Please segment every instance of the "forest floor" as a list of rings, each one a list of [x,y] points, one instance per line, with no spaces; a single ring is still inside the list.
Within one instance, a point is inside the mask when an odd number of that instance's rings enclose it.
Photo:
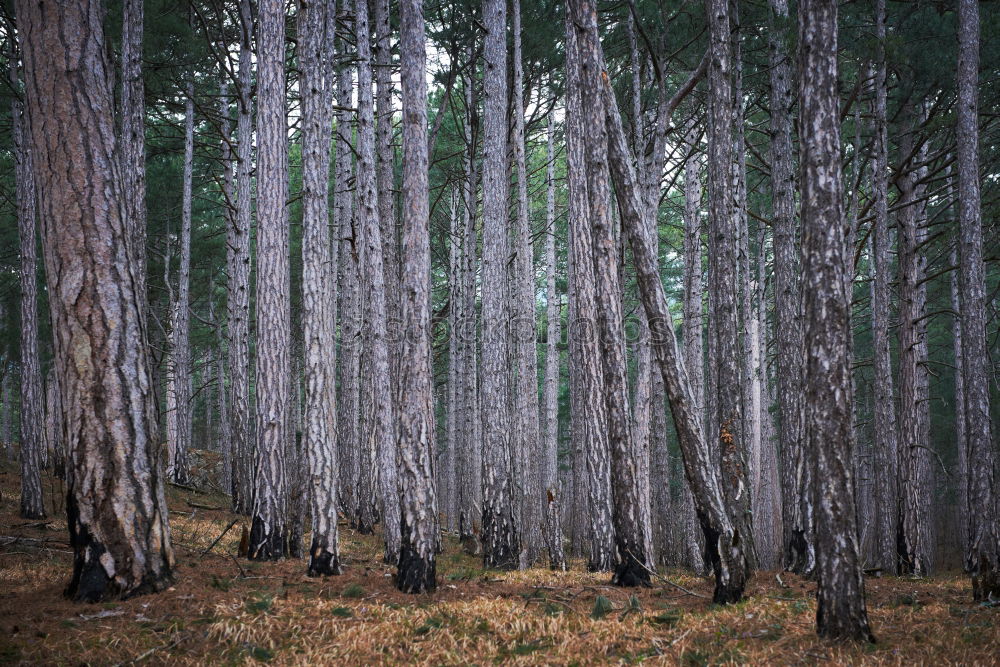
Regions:
[[[877,644],[845,645],[818,639],[814,633],[815,583],[787,574],[757,573],[743,602],[724,608],[711,603],[712,581],[680,570],[667,570],[651,589],[629,590],[608,586],[609,575],[587,573],[578,561],[566,573],[537,568],[519,572],[483,571],[480,558],[465,554],[453,537],[447,537],[438,562],[438,592],[417,596],[403,595],[393,588],[392,569],[382,562],[379,536],[362,536],[342,524],[340,535],[344,575],[319,579],[306,577],[304,560],[256,564],[236,557],[243,519],[228,512],[225,496],[168,487],[172,534],[178,563],[175,585],[160,594],[95,605],[72,603],[61,596],[72,568],[65,519],[57,504],[48,522],[30,522],[18,518],[19,477],[13,465],[0,463],[0,664],[243,664],[257,661],[278,664],[622,664],[648,660],[685,665],[746,664],[997,664],[1000,660],[1000,609],[973,604],[968,579],[956,573],[919,580],[886,577],[867,580],[868,606]],[[62,495],[60,481],[46,477],[47,503]]]

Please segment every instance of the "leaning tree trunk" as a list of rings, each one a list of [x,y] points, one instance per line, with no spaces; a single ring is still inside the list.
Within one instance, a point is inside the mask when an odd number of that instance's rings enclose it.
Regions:
[[[555,167],[553,122],[550,115],[547,127],[547,142],[545,256],[546,274],[546,347],[543,392],[542,482],[545,489],[545,537],[551,569],[566,570],[566,562],[563,546],[560,503],[562,496],[558,475],[558,418],[561,306],[557,287],[555,201]]]
[[[76,600],[97,601],[161,590],[171,582],[174,564],[163,485],[155,452],[155,404],[147,355],[144,313],[135,287],[139,268],[134,261],[122,198],[123,184],[114,163],[116,153],[108,53],[104,39],[102,2],[61,3],[17,2],[17,17],[24,37],[23,55],[35,178],[40,194],[40,210],[57,373],[66,415],[64,431],[68,455],[67,508],[71,545],[74,553],[73,577],[66,594]]]
[[[176,312],[173,324],[173,372],[176,407],[176,420],[177,436],[173,462],[174,480],[181,484],[189,484],[189,450],[191,446],[193,405],[192,398],[191,357],[189,332],[190,326],[190,277],[191,255],[193,157],[194,143],[194,85],[188,82],[185,93],[185,128],[180,247]]]
[[[509,176],[506,148],[508,97],[507,93],[506,0],[483,0],[483,22],[486,29],[484,59],[483,233],[482,308],[482,379],[483,479],[482,531],[484,565],[512,570],[519,566],[521,527],[518,523],[513,494],[515,445],[510,436],[511,416],[509,412],[511,390],[508,375],[508,289],[506,268],[509,250],[507,225]]]
[[[611,172],[624,227],[633,255],[642,302],[649,322],[655,357],[663,378],[684,463],[686,477],[693,494],[696,509],[706,542],[706,553],[715,573],[716,583],[713,599],[719,604],[740,601],[750,574],[750,553],[752,549],[745,522],[730,521],[717,467],[703,432],[694,396],[678,347],[672,321],[656,260],[644,231],[648,223],[642,219],[649,212],[643,203],[610,80],[605,77],[603,83]]]
[[[251,438],[249,378],[249,305],[250,277],[251,177],[251,151],[252,147],[251,96],[252,60],[251,46],[252,18],[250,0],[240,0],[239,8],[240,30],[240,48],[238,64],[238,84],[236,168],[236,211],[227,229],[227,280],[228,364],[230,375],[230,392],[233,469],[231,490],[233,511],[248,516],[252,510],[253,472],[253,446]]]
[[[877,0],[876,23],[880,54],[875,83],[875,172],[873,180],[874,200],[873,244],[872,321],[874,381],[874,445],[877,492],[877,550],[883,570],[893,574],[899,569],[896,550],[897,522],[897,475],[898,451],[895,406],[889,339],[890,294],[890,244],[888,222],[888,180],[889,176],[886,107],[887,90],[885,52],[885,0]]]
[[[817,632],[823,637],[874,641],[868,623],[858,545],[852,479],[853,417],[851,369],[851,310],[852,258],[846,241],[848,225],[843,214],[839,104],[837,93],[837,5],[831,0],[799,0],[799,26],[801,170],[803,237],[802,244],[806,354],[805,415],[806,452],[816,480],[824,480],[813,488],[818,582]]]
[[[962,366],[964,383],[969,475],[968,486],[969,520],[967,556],[967,568],[972,573],[973,594],[976,601],[1000,597],[1000,538],[997,515],[998,494],[990,429],[988,357],[986,343],[985,312],[985,277],[979,177],[978,121],[979,9],[976,0],[959,0],[959,40],[957,130],[957,161],[961,270]]]
[[[41,472],[45,444],[43,427],[44,409],[38,340],[36,216],[37,200],[29,136],[28,121],[21,98],[15,97],[11,109],[15,167],[15,189],[20,247],[20,306],[21,322],[20,337],[21,359],[20,377],[21,381],[20,421],[21,427],[21,484],[20,517],[30,519],[45,518]],[[16,60],[11,61],[11,82],[14,90],[19,90]]]
[[[596,5],[588,0],[576,0],[569,5],[572,16],[571,28],[576,32],[578,66],[581,86],[581,105],[568,113],[579,113],[582,126],[587,127],[585,159],[590,226],[581,230],[581,235],[591,234],[591,256],[579,255],[576,260],[592,262],[597,288],[597,324],[604,382],[603,387],[611,465],[614,534],[618,557],[612,582],[624,586],[649,586],[649,542],[641,504],[640,453],[633,437],[629,405],[623,317],[618,268],[618,250],[608,206],[610,191],[608,172],[607,131],[603,122],[605,99],[602,93],[603,55],[598,33]]]
[[[611,480],[606,406],[604,400],[604,375],[597,336],[597,290],[590,224],[589,184],[586,175],[586,143],[584,118],[581,113],[583,83],[579,66],[578,33],[571,18],[567,14],[566,33],[567,64],[566,137],[571,290],[569,330],[572,398],[574,414],[572,440],[581,444],[574,457],[586,460],[586,475],[582,466],[574,467],[574,483],[578,490],[575,501],[577,511],[589,514],[589,551],[588,570],[593,571],[609,571],[614,565],[614,535],[612,513]],[[586,488],[587,506],[580,503]]]
[[[257,402],[257,437],[253,515],[248,555],[253,559],[268,560],[281,558],[287,554],[287,501],[285,453],[290,438],[288,413],[294,396],[291,381],[291,340],[289,272],[289,232],[286,205],[288,188],[285,78],[284,3],[279,0],[260,0],[258,6],[257,60],[258,66],[258,102],[257,125],[258,147],[257,178],[258,203],[256,392]]]
[[[308,483],[312,533],[307,573],[313,576],[340,574],[337,522],[338,498],[337,437],[335,405],[335,361],[330,352],[335,335],[334,310],[337,298],[330,268],[332,262],[328,195],[334,78],[333,47],[336,23],[335,0],[301,3],[298,16],[298,37],[302,115],[303,228],[302,248],[303,260],[302,312],[305,396],[303,443],[309,470]]]
[[[401,302],[402,328],[407,334],[403,339],[397,400],[400,407],[400,429],[399,446],[402,544],[396,584],[404,593],[432,592],[436,587],[436,553],[439,537],[436,492],[434,482],[435,425],[431,355],[431,274],[428,184],[427,96],[425,70],[426,56],[422,0],[402,0],[400,8],[401,40],[400,44],[403,123],[403,194],[402,217],[403,226]]]
[[[753,567],[750,489],[748,485],[746,441],[742,431],[744,412],[741,398],[740,335],[742,331],[738,309],[739,295],[737,264],[739,227],[736,212],[729,204],[733,195],[731,177],[728,166],[732,164],[732,95],[730,81],[730,28],[728,0],[709,0],[710,35],[712,58],[708,73],[710,108],[708,127],[708,164],[709,232],[714,242],[709,249],[709,288],[713,297],[711,301],[714,343],[714,355],[710,361],[715,367],[715,405],[723,489],[728,511],[742,538],[746,543],[749,569]]]
[[[385,543],[385,563],[397,564],[400,553],[400,515],[394,508],[399,507],[395,450],[396,434],[395,412],[392,400],[393,377],[387,327],[388,307],[386,273],[383,263],[383,230],[392,233],[391,226],[379,218],[376,184],[374,105],[372,97],[372,64],[367,0],[355,0],[355,30],[357,38],[358,72],[358,161],[357,165],[359,256],[367,305],[366,332],[371,357],[373,406],[371,423],[365,425],[374,437],[378,461],[379,492]]]
[[[533,262],[532,230],[529,218],[528,181],[525,153],[525,128],[523,92],[524,76],[521,48],[521,21],[520,0],[511,0],[512,15],[513,69],[512,86],[513,126],[510,139],[515,165],[517,184],[515,227],[513,235],[514,244],[511,289],[516,380],[514,418],[517,422],[514,431],[520,440],[516,443],[522,502],[522,529],[523,565],[535,561],[541,547],[542,495],[540,476],[538,379],[537,375],[535,273]]]

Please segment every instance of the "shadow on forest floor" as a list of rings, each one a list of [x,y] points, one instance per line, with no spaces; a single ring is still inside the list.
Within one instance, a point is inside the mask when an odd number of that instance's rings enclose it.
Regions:
[[[712,581],[676,569],[665,576],[689,592],[661,583],[639,591],[608,587],[609,575],[586,573],[578,561],[566,574],[541,568],[509,573],[482,570],[481,559],[464,554],[453,537],[446,537],[438,565],[439,591],[430,595],[406,596],[394,590],[391,568],[382,563],[379,536],[362,536],[342,524],[340,535],[345,574],[325,579],[306,578],[304,560],[254,564],[236,557],[242,519],[209,549],[234,519],[225,496],[168,487],[172,531],[178,564],[176,584],[167,591],[122,602],[91,605],[70,603],[61,594],[71,572],[65,519],[61,514],[44,523],[18,519],[19,478],[14,465],[0,463],[0,663],[61,664],[239,664],[258,661],[279,664],[566,664],[627,663],[659,659],[671,664],[993,664],[1000,655],[1000,609],[974,605],[967,578],[952,574],[921,580],[891,578],[867,580],[869,610],[878,644],[844,645],[821,640],[814,635],[814,583],[786,574],[759,573],[752,582],[747,601],[726,608],[711,604]],[[61,490],[57,480],[46,479],[47,508]]]

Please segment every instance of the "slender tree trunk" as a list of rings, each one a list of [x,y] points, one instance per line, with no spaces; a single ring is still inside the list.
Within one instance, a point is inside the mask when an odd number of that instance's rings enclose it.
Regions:
[[[986,309],[979,171],[978,124],[979,6],[974,0],[959,0],[959,40],[957,130],[957,160],[961,271],[962,361],[965,401],[969,472],[968,489],[969,517],[967,566],[972,575],[974,600],[984,600],[1000,596],[1000,530],[997,518],[998,493],[990,429],[988,357],[986,345],[985,318]]]
[[[897,479],[898,449],[894,392],[889,340],[890,292],[890,280],[888,210],[888,144],[886,110],[887,91],[885,53],[885,0],[876,0],[876,22],[880,53],[875,82],[875,174],[873,179],[874,201],[872,307],[874,383],[874,441],[878,515],[878,552],[882,568],[894,574],[899,566],[896,549],[898,507]]]
[[[337,537],[337,494],[338,472],[335,400],[335,360],[331,352],[335,335],[334,309],[336,302],[336,287],[332,284],[328,185],[332,131],[332,105],[335,74],[333,56],[336,17],[334,0],[301,2],[298,16],[298,51],[301,74],[303,205],[303,304],[302,313],[305,383],[305,410],[303,428],[303,445],[308,463],[309,496],[312,532],[307,573],[313,576],[339,574],[340,569]]]
[[[803,379],[803,351],[799,263],[799,237],[795,215],[792,133],[792,73],[789,55],[788,36],[790,32],[787,0],[770,0],[770,103],[773,234],[775,273],[776,367],[783,516],[783,555],[785,569],[806,574],[813,570],[815,558],[812,544],[811,509],[808,494],[810,471],[804,460],[802,387]]]
[[[577,511],[589,517],[589,571],[610,571],[615,565],[615,541],[613,519],[607,408],[604,399],[605,385],[599,345],[597,291],[592,233],[590,227],[590,199],[587,175],[585,123],[582,90],[589,83],[582,80],[578,31],[568,11],[566,28],[567,68],[567,149],[568,210],[571,263],[571,301],[570,342],[577,347],[570,359],[574,373],[570,389],[575,392],[574,402],[573,441],[581,443],[580,458],[586,460],[586,476],[581,466],[575,479],[579,487],[576,498],[579,503],[583,488],[587,490],[587,509],[577,506]]]
[[[515,401],[514,418],[518,421],[515,431],[521,439],[517,445],[520,464],[522,508],[522,566],[535,561],[541,548],[542,506],[542,493],[540,475],[539,407],[537,374],[535,272],[533,261],[532,231],[529,217],[528,180],[525,153],[524,101],[523,97],[524,77],[521,47],[521,23],[520,0],[512,0],[513,64],[512,100],[513,110],[513,129],[510,140],[512,145],[517,179],[517,209],[514,235],[514,264],[511,290],[517,385],[514,395]]]
[[[925,205],[923,201],[925,188],[920,182],[925,175],[926,168],[911,169],[897,180],[900,190],[902,208],[897,216],[900,284],[899,333],[900,398],[900,420],[899,453],[900,459],[901,573],[924,576],[930,573],[933,547],[930,532],[931,475],[926,326],[926,260],[920,249],[926,237],[924,226],[926,222]],[[901,151],[905,156],[911,154],[913,140],[910,132],[901,142]],[[926,160],[926,150],[919,150],[916,156],[918,163]]]
[[[192,224],[192,196],[194,133],[194,84],[188,82],[185,93],[185,133],[182,193],[182,218],[180,234],[180,260],[178,274],[178,289],[173,334],[173,372],[176,407],[176,419],[177,437],[173,463],[174,481],[187,485],[190,480],[189,450],[191,446],[193,405],[192,400],[191,358],[189,333],[191,244]]]
[[[122,76],[121,89],[121,138],[119,152],[123,185],[123,193],[128,237],[137,267],[137,291],[142,309],[147,308],[146,283],[146,226],[147,220],[145,162],[145,102],[142,66],[143,50],[144,0],[124,0],[122,5],[123,11],[121,57]]]
[[[558,408],[559,390],[561,303],[557,288],[555,200],[555,165],[553,120],[550,115],[547,127],[546,214],[545,255],[546,277],[546,346],[543,393],[542,481],[546,493],[545,536],[551,569],[566,570],[560,510],[560,502],[563,496],[558,477]]]
[[[145,322],[135,278],[140,271],[133,257],[122,199],[123,184],[113,164],[115,153],[112,98],[101,2],[41,3],[17,2],[17,16],[24,40],[23,53],[35,181],[38,186],[57,373],[66,412],[65,433],[69,463],[67,506],[70,540],[74,554],[73,578],[66,592],[74,600],[96,601],[161,590],[171,582],[174,563],[163,486],[155,453],[155,407],[145,344]],[[125,508],[117,513],[102,510],[108,507]]]
[[[218,427],[218,448],[222,461],[222,475],[221,484],[222,489],[227,491],[232,488],[233,467],[232,430],[227,399],[224,338],[221,324],[216,323],[216,347],[213,353],[214,369],[216,377],[217,393],[216,397],[219,416]],[[214,302],[210,299],[209,320],[215,322]]]
[[[227,303],[229,371],[230,375],[230,404],[232,408],[232,441],[233,471],[231,491],[233,512],[249,515],[252,509],[254,445],[251,436],[249,378],[249,297],[250,288],[251,164],[252,138],[251,103],[252,54],[251,50],[252,22],[250,0],[240,0],[239,8],[240,30],[240,48],[238,64],[238,84],[236,170],[236,211],[227,229]]]
[[[283,558],[287,552],[287,497],[285,453],[290,439],[288,414],[293,398],[291,379],[291,340],[289,272],[289,232],[286,205],[288,188],[285,77],[284,5],[280,0],[259,0],[257,42],[258,92],[257,134],[259,143],[257,168],[258,204],[256,393],[257,403],[257,440],[255,486],[249,554],[252,559],[267,560]]]
[[[15,461],[16,455],[13,445],[12,431],[13,413],[13,392],[11,386],[13,373],[9,365],[5,370],[2,384],[0,387],[3,397],[2,424],[0,424],[0,430],[2,430],[2,437],[9,460]]]
[[[49,450],[52,454],[55,473],[60,479],[66,479],[66,450],[63,432],[64,412],[60,400],[60,391],[57,370],[54,365],[49,370],[46,378],[45,393],[45,438]]]
[[[36,215],[37,200],[29,135],[28,121],[21,98],[15,97],[12,104],[11,113],[15,166],[15,189],[20,247],[20,313],[21,317],[20,340],[21,362],[20,372],[21,386],[20,404],[21,484],[20,517],[30,519],[40,519],[45,517],[41,472],[42,462],[45,446],[43,425],[44,409],[38,339]],[[11,82],[14,90],[19,90],[16,58],[11,59]]]
[[[740,527],[738,532],[746,542],[749,568],[753,568],[750,493],[747,470],[747,441],[741,437],[744,414],[741,398],[740,337],[741,331],[737,267],[739,238],[738,212],[729,207],[731,178],[725,167],[732,164],[732,94],[730,82],[730,29],[728,0],[708,0],[712,57],[708,72],[710,107],[708,128],[709,148],[709,230],[714,241],[709,257],[710,290],[713,295],[712,304],[713,334],[715,342],[714,356],[711,360],[716,369],[716,412],[723,491],[732,522]]]
[[[865,606],[864,586],[859,559],[852,478],[852,411],[850,303],[853,272],[851,254],[846,242],[847,227],[843,211],[839,106],[837,91],[837,5],[829,0],[801,0],[799,7],[800,123],[802,130],[801,171],[803,238],[802,245],[806,347],[805,424],[807,455],[816,479],[824,482],[814,486],[818,595],[817,632],[822,637],[873,641]]]
[[[954,267],[950,277],[950,285],[951,307],[954,314],[952,321],[954,366],[954,408],[955,438],[957,445],[955,480],[957,492],[957,514],[955,524],[955,530],[959,552],[964,554],[968,543],[968,532],[969,502],[968,485],[969,477],[967,428],[966,421],[962,342],[960,268],[957,246],[950,254],[950,265]]]
[[[365,425],[373,433],[378,462],[379,493],[385,542],[385,562],[392,564],[398,563],[400,551],[400,514],[395,510],[399,505],[396,465],[396,423],[392,399],[393,377],[387,328],[388,307],[386,273],[383,263],[383,230],[388,225],[380,224],[376,186],[374,106],[372,95],[372,64],[367,0],[355,0],[355,28],[358,52],[358,164],[357,168],[358,200],[359,261],[363,274],[367,306],[366,330],[371,358],[373,405],[371,423]]]
[[[663,378],[685,466],[685,474],[694,496],[695,505],[706,541],[706,553],[716,575],[716,586],[713,598],[717,603],[732,603],[741,598],[751,571],[749,551],[752,547],[745,522],[731,522],[724,497],[719,472],[703,434],[693,392],[680,354],[656,260],[643,231],[647,227],[643,217],[649,211],[642,204],[639,184],[635,174],[610,81],[606,77],[603,83],[611,172],[626,234],[633,254],[641,297],[650,325],[654,354]]]
[[[386,290],[387,332],[389,339],[393,387],[395,393],[402,342],[400,325],[401,321],[399,289],[400,281],[399,231],[393,205],[395,186],[394,177],[395,147],[393,141],[393,126],[394,114],[393,105],[390,8],[390,0],[373,0],[374,42],[374,75],[376,86],[376,114],[375,136],[376,178],[379,222],[382,234],[384,275]],[[379,449],[379,459],[396,456],[392,451],[387,452]]]
[[[457,525],[457,490],[458,478],[456,467],[459,426],[462,419],[462,406],[463,398],[459,374],[461,370],[463,347],[460,331],[465,316],[463,310],[461,276],[462,248],[459,212],[460,200],[459,193],[456,189],[451,191],[450,202],[448,285],[449,290],[448,303],[449,330],[448,345],[448,366],[446,420],[446,438],[447,448],[443,455],[443,463],[438,474],[438,486],[441,510],[444,520],[443,530],[453,531]]]
[[[508,97],[507,93],[506,0],[483,0],[483,22],[486,29],[484,61],[483,217],[482,354],[483,501],[482,518],[484,566],[515,570],[519,564],[521,529],[515,509],[513,469],[516,446],[510,435],[511,419],[509,412],[511,389],[508,376],[508,318],[509,290],[506,267],[509,252],[507,222],[509,175],[506,147]]]
[[[426,54],[422,0],[403,0],[400,5],[403,127],[403,222],[401,308],[404,336],[402,346],[398,400],[400,408],[400,433],[399,444],[402,544],[396,583],[402,592],[415,593],[433,591],[436,587],[436,554],[439,538],[436,492],[434,483],[435,427],[431,357],[430,291],[431,277],[428,183],[427,93],[425,71]]]

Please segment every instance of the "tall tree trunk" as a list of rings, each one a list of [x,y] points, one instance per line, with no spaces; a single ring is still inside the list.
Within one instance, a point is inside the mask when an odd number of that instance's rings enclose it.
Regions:
[[[123,197],[128,238],[138,271],[136,288],[141,308],[145,309],[147,305],[146,284],[146,228],[147,218],[145,164],[145,119],[146,115],[142,66],[143,50],[144,0],[124,0],[122,4],[123,11],[121,57],[121,130],[119,152],[123,185]]]
[[[427,93],[425,72],[426,54],[422,0],[403,0],[400,5],[403,127],[403,222],[401,306],[403,337],[398,398],[400,409],[400,433],[399,444],[402,545],[396,584],[402,592],[415,593],[433,591],[436,587],[436,553],[439,537],[436,491],[434,486],[435,424],[431,359],[431,332],[430,297],[431,275],[428,185]]]
[[[232,432],[227,399],[224,342],[224,338],[221,324],[216,324],[216,347],[212,354],[217,392],[216,399],[219,416],[218,427],[218,450],[222,459],[221,486],[224,491],[232,488],[233,468]],[[215,322],[214,302],[210,298],[209,303],[209,320]]]
[[[233,483],[234,449],[232,442],[232,431],[229,413],[229,390],[225,382],[226,357],[223,328],[221,322],[217,322],[214,303],[214,294],[215,288],[213,283],[209,300],[209,320],[215,324],[216,334],[216,349],[214,358],[217,374],[217,396],[219,415],[219,450],[222,457],[222,475],[221,486],[225,492],[231,494]],[[224,198],[224,217],[226,224],[227,242],[231,230],[235,223],[235,165],[232,138],[232,129],[228,80],[224,80],[220,85],[219,101],[220,127],[220,148],[223,173],[222,193]],[[229,256],[230,250],[227,246],[227,270],[229,267]]]
[[[888,142],[886,113],[887,73],[885,58],[885,0],[876,0],[876,24],[880,52],[875,84],[875,174],[873,180],[874,197],[872,311],[874,383],[874,440],[878,517],[877,539],[880,564],[888,572],[895,573],[899,566],[896,549],[898,507],[897,478],[898,450],[894,392],[889,340],[890,292],[890,280],[888,210]]]
[[[395,188],[394,176],[395,148],[393,141],[393,126],[394,114],[393,105],[390,8],[390,0],[373,0],[374,42],[374,75],[376,86],[376,120],[375,133],[376,179],[379,221],[382,234],[384,276],[386,288],[386,306],[390,351],[390,364],[395,392],[402,342],[398,334],[401,320],[399,290],[400,278],[399,231],[393,205]],[[379,458],[394,457],[394,451],[384,451],[379,449]]]
[[[332,285],[329,204],[328,196],[334,79],[335,75],[333,53],[336,19],[334,0],[301,2],[298,16],[298,35],[302,116],[303,226],[303,304],[302,313],[305,383],[305,409],[302,438],[308,464],[309,496],[312,532],[307,573],[313,576],[339,574],[340,569],[337,537],[338,504],[337,429],[335,406],[335,360],[332,354],[335,326],[336,286]]]
[[[443,455],[443,464],[438,471],[438,487],[441,512],[444,518],[443,530],[450,531],[457,527],[457,493],[458,475],[456,471],[457,451],[463,399],[460,376],[463,348],[460,331],[465,317],[461,293],[462,233],[459,214],[460,199],[458,191],[453,189],[450,198],[450,218],[448,244],[449,253],[448,272],[448,365],[446,417],[446,450]]]
[[[811,510],[808,491],[810,471],[804,460],[802,387],[803,379],[803,357],[798,234],[795,213],[792,134],[792,77],[788,41],[790,30],[787,0],[770,0],[769,28],[770,74],[771,97],[770,104],[773,234],[775,273],[776,367],[783,516],[783,556],[785,568],[798,573],[810,573],[814,567],[815,557],[812,543]]]
[[[482,360],[483,495],[482,518],[484,566],[515,570],[519,564],[521,529],[515,507],[513,469],[516,446],[510,435],[511,417],[509,412],[511,389],[507,371],[509,358],[508,321],[509,288],[506,267],[509,255],[507,220],[509,181],[509,168],[506,151],[508,93],[507,89],[506,0],[483,0],[483,21],[486,32],[484,50],[484,95],[483,191]]]
[[[239,9],[240,31],[240,47],[238,65],[237,145],[236,152],[236,211],[227,230],[227,304],[229,369],[230,375],[230,404],[232,408],[232,437],[233,473],[231,490],[233,512],[249,515],[252,510],[254,445],[251,439],[249,368],[249,303],[250,281],[251,181],[252,124],[251,119],[252,39],[252,13],[250,0],[240,0]]]
[[[574,394],[573,441],[581,443],[575,457],[586,461],[586,475],[582,466],[574,470],[575,478],[577,511],[589,517],[589,551],[588,570],[607,571],[613,569],[615,556],[607,409],[604,399],[604,370],[601,363],[598,335],[597,290],[590,218],[589,183],[587,177],[585,125],[582,90],[589,83],[582,80],[577,30],[573,19],[567,11],[566,36],[567,64],[566,137],[571,288],[569,334],[571,349],[571,390]],[[584,488],[588,491],[586,510],[580,501]]]
[[[965,401],[969,472],[968,489],[969,517],[967,567],[972,575],[974,600],[984,600],[1000,596],[1000,529],[997,517],[998,494],[990,427],[988,363],[985,324],[985,278],[979,177],[978,118],[979,6],[974,0],[960,0],[958,32],[959,44],[957,126],[957,160],[961,270],[962,361]]]
[[[817,632],[824,637],[873,641],[866,614],[863,578],[859,559],[852,478],[852,406],[850,310],[851,306],[852,258],[846,243],[847,226],[843,212],[839,102],[837,91],[837,5],[829,0],[801,0],[799,7],[800,123],[802,131],[801,176],[803,235],[802,245],[806,352],[805,425],[807,455],[816,480],[824,480],[814,487],[818,593]]]
[[[43,423],[44,409],[38,339],[36,215],[37,202],[28,124],[22,100],[15,96],[11,111],[15,166],[15,189],[20,247],[20,311],[21,319],[20,340],[21,360],[20,377],[21,381],[20,412],[21,436],[21,484],[20,517],[30,519],[40,519],[45,517],[41,474],[42,460],[45,450]],[[16,58],[11,58],[11,82],[13,90],[19,90]]]
[[[715,404],[723,491],[732,522],[740,527],[739,533],[746,543],[749,567],[753,568],[750,494],[747,466],[747,444],[742,429],[744,414],[741,397],[740,338],[741,329],[737,270],[739,237],[738,213],[729,206],[731,196],[731,175],[725,168],[732,163],[732,94],[730,76],[730,26],[728,0],[708,0],[712,58],[708,73],[710,108],[708,127],[709,165],[709,230],[714,241],[709,257],[709,288],[712,293],[711,317],[713,321],[714,355],[710,360],[716,368]]]
[[[542,505],[539,447],[539,407],[537,374],[535,272],[533,261],[532,231],[529,217],[528,180],[525,154],[524,79],[521,45],[521,23],[520,0],[512,0],[513,79],[512,84],[513,127],[510,139],[512,145],[517,181],[516,223],[513,236],[514,244],[513,278],[511,282],[514,351],[517,385],[514,394],[517,443],[522,504],[522,567],[534,561],[541,547]]]
[[[260,0],[258,6],[257,56],[258,70],[258,111],[257,116],[258,158],[257,168],[258,202],[256,394],[257,402],[257,440],[254,502],[249,554],[252,559],[267,560],[283,558],[287,552],[287,499],[285,453],[290,439],[288,414],[293,398],[291,379],[291,346],[289,254],[289,232],[286,205],[288,188],[285,78],[284,3],[279,0]]]
[[[190,276],[191,254],[194,129],[194,85],[188,82],[185,93],[185,131],[182,194],[182,218],[180,234],[180,249],[176,311],[173,332],[173,364],[176,416],[177,437],[173,463],[174,481],[188,485],[190,476],[189,450],[191,446],[193,405],[192,398],[191,358],[189,333],[190,325]]]
[[[899,446],[901,533],[901,573],[924,576],[930,573],[933,548],[930,532],[931,471],[929,428],[929,391],[927,366],[926,315],[926,259],[920,250],[925,240],[926,206],[923,201],[925,188],[921,181],[926,171],[925,167],[910,169],[897,180],[900,191],[902,208],[897,216],[900,295],[899,304],[900,427]],[[912,153],[913,135],[911,131],[901,142],[901,151],[905,156]],[[926,160],[926,149],[916,153],[917,163]]]
[[[86,1],[68,4],[17,2],[17,15],[24,39],[23,52],[35,180],[40,192],[40,212],[57,370],[66,416],[64,428],[69,462],[67,510],[74,565],[67,595],[76,600],[96,601],[161,590],[171,582],[174,563],[163,486],[155,453],[155,408],[145,343],[145,320],[135,282],[141,267],[135,265],[122,200],[123,183],[113,165],[115,149],[110,71],[104,39],[102,3]]]
[[[464,76],[463,81],[463,92],[465,100],[465,115],[464,122],[466,149],[463,157],[461,254],[459,274],[461,310],[463,318],[455,333],[460,343],[460,368],[458,374],[460,385],[461,418],[457,424],[458,438],[456,456],[459,475],[456,503],[459,515],[459,537],[464,546],[475,543],[474,531],[479,531],[481,513],[482,467],[482,447],[478,434],[480,430],[478,394],[476,291],[476,266],[477,244],[476,216],[477,206],[477,173],[475,157],[478,134],[477,98],[473,76]],[[474,70],[474,60],[469,64]]]
[[[546,278],[546,346],[543,394],[542,480],[545,490],[545,537],[551,569],[566,570],[566,562],[563,545],[560,505],[563,495],[558,476],[558,416],[561,320],[561,303],[557,288],[555,197],[555,166],[553,121],[550,115],[547,128],[546,213],[545,256]]]
[[[396,464],[396,424],[392,396],[393,380],[387,327],[388,307],[386,273],[383,263],[383,229],[387,227],[379,217],[376,183],[374,104],[372,97],[372,64],[367,0],[355,0],[355,29],[358,53],[358,159],[357,172],[358,194],[358,230],[360,238],[359,260],[363,275],[367,306],[366,330],[371,358],[373,403],[370,423],[366,424],[373,436],[377,454],[380,503],[385,541],[385,562],[392,564],[398,563],[400,551],[400,514],[395,510],[399,505]]]
[[[696,509],[706,541],[706,553],[715,573],[716,583],[713,599],[718,603],[732,603],[741,598],[751,571],[749,551],[753,548],[744,522],[732,522],[726,508],[719,471],[703,433],[697,413],[695,399],[678,347],[671,316],[655,258],[644,233],[647,224],[642,217],[648,214],[648,208],[644,206],[610,80],[604,77],[603,85],[611,171],[624,227],[633,255],[642,302],[650,325],[654,354],[664,382],[684,462],[685,474],[693,493]]]
[[[969,478],[967,426],[966,421],[962,341],[960,267],[958,256],[958,248],[960,241],[956,241],[956,246],[951,252],[949,261],[953,269],[950,276],[950,287],[951,307],[953,313],[952,320],[954,369],[954,409],[955,439],[957,446],[955,481],[957,492],[957,508],[955,530],[959,552],[964,553],[967,547],[969,507],[968,482]]]

